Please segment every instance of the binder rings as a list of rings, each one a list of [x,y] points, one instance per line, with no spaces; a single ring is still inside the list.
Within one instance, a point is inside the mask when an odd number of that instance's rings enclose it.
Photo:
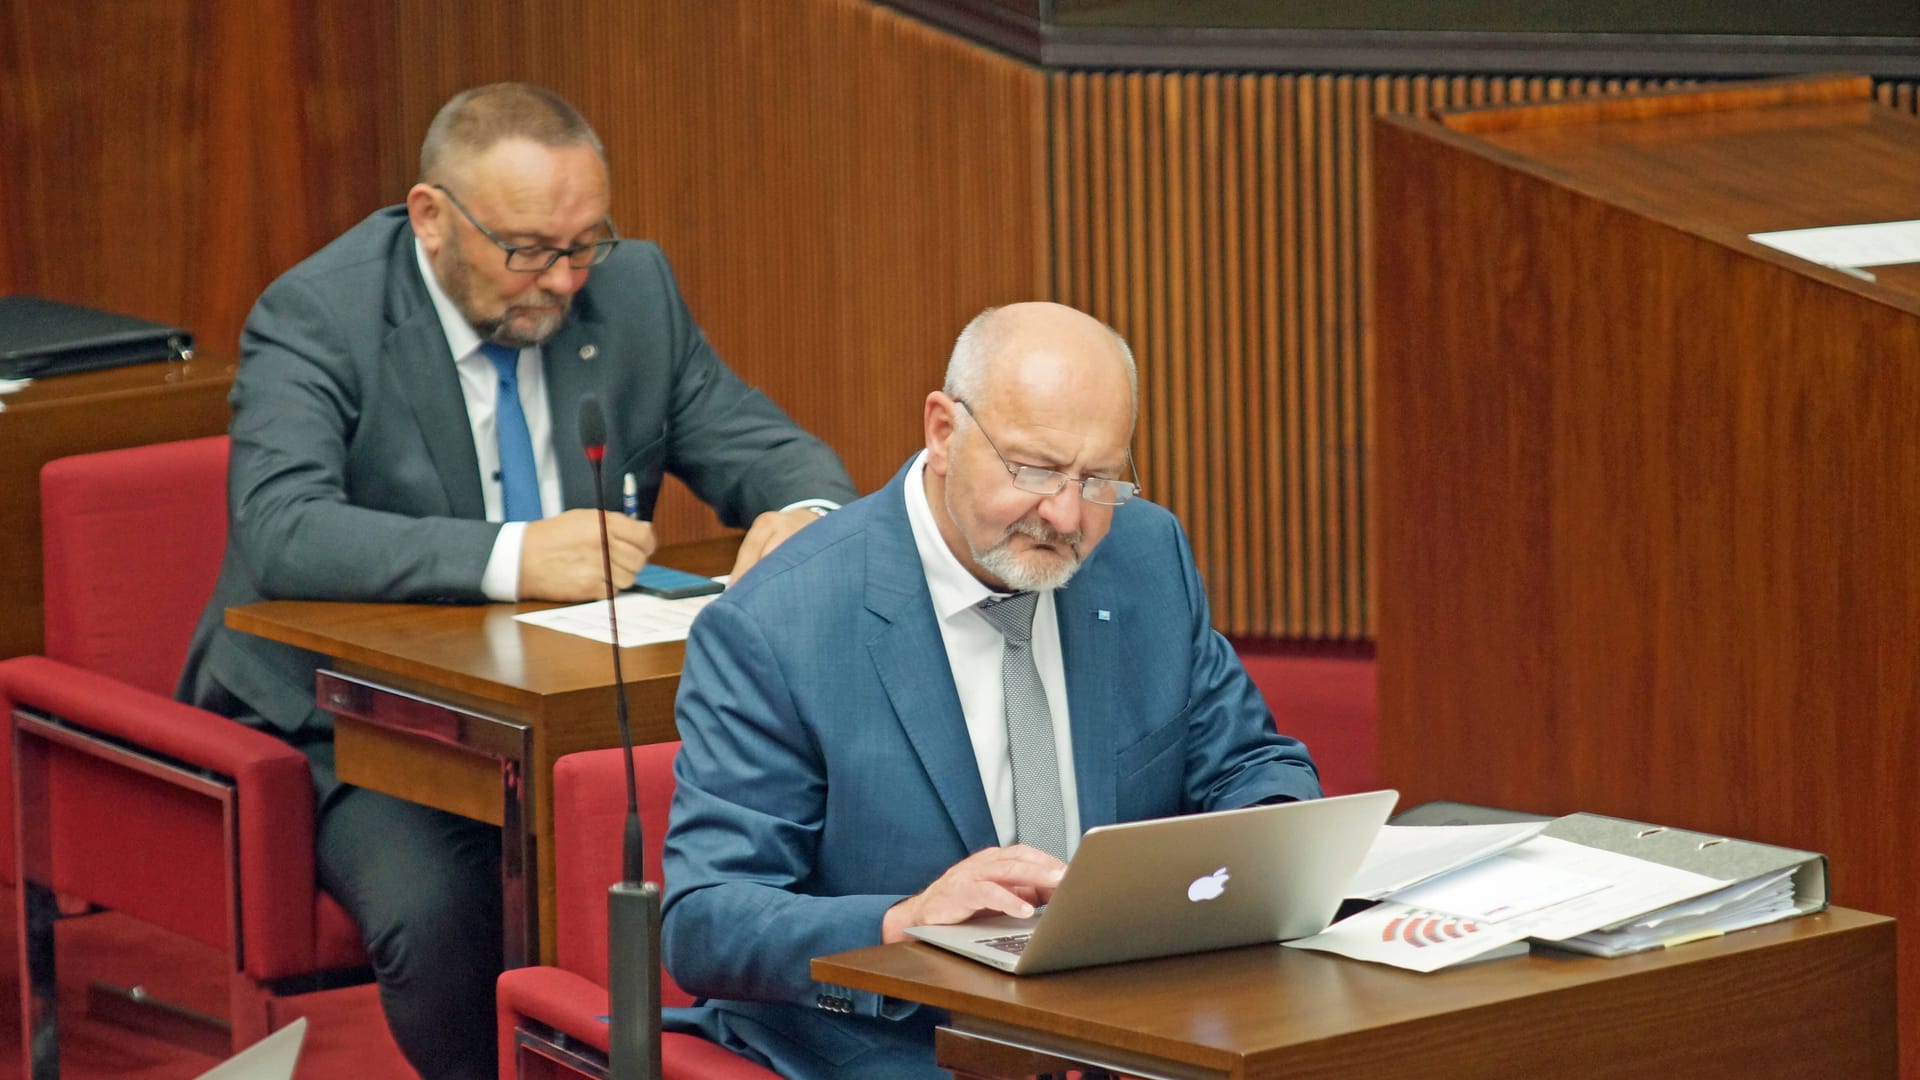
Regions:
[[[0,378],[40,378],[173,358],[191,359],[193,338],[186,330],[130,316],[24,295],[0,296]]]

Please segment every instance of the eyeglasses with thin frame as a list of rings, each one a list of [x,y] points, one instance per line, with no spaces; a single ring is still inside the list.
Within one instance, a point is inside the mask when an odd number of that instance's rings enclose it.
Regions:
[[[542,273],[564,257],[574,269],[584,269],[604,263],[620,240],[610,217],[602,222],[610,235],[602,239],[565,248],[558,248],[541,245],[510,245],[479,221],[450,190],[439,184],[433,184],[434,188],[444,194],[466,219],[490,241],[505,252],[505,266],[511,273]]]
[[[1083,500],[1100,505],[1117,506],[1124,504],[1140,491],[1139,483],[1094,476],[1077,478],[1056,470],[1010,462],[1006,459],[967,402],[955,397],[954,402],[966,410],[1008,472],[1016,488],[1036,495],[1051,496],[1061,491],[1070,481],[1078,485]],[[1137,479],[1138,474],[1129,449],[1127,456],[1128,469]]]

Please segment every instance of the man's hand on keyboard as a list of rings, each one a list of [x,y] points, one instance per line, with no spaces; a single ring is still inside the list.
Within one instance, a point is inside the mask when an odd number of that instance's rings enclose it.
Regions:
[[[997,913],[1025,919],[1033,914],[1035,906],[1048,903],[1066,865],[1049,854],[1023,844],[983,849],[951,867],[925,890],[894,905],[883,918],[882,941],[889,943],[907,940],[907,926],[958,924],[983,913]]]

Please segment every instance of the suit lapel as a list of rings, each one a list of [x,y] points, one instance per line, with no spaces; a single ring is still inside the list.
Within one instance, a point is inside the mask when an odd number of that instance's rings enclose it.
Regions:
[[[584,293],[577,300],[575,316],[543,346],[542,351],[553,442],[560,475],[564,508],[618,508],[618,477],[602,478],[607,489],[596,495],[593,489],[592,471],[581,450],[578,421],[579,404],[586,395],[600,393],[599,353],[594,324],[586,317]],[[609,416],[609,429],[618,429]],[[609,406],[602,394],[602,409]]]
[[[964,719],[906,514],[902,473],[882,494],[888,501],[882,524],[867,533],[866,605],[886,625],[866,643],[879,680],[906,735],[967,851],[974,851],[999,843]]]
[[[473,519],[486,517],[478,463],[457,370],[446,342],[446,337],[416,265],[411,232],[403,221],[389,261],[388,317],[392,327],[383,344],[382,369],[391,376],[413,412],[447,496],[451,516]]]
[[[1086,569],[1054,596],[1071,716],[1073,755],[1082,830],[1115,822],[1118,817],[1116,779],[1113,771],[1115,719],[1121,706],[1114,698],[1115,672],[1126,660],[1120,653],[1123,636],[1120,597],[1112,590],[1101,588]]]

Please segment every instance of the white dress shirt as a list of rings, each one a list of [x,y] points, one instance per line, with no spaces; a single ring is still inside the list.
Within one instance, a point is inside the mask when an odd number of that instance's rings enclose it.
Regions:
[[[442,288],[425,252],[415,240],[416,259],[456,365],[474,442],[487,521],[502,522],[504,514],[496,415],[499,381],[498,370],[480,349],[482,343],[475,330]],[[520,349],[517,371],[518,392],[532,442],[543,516],[553,515],[562,505],[559,471],[551,436],[551,415],[545,386],[542,349],[536,346]],[[495,601],[517,601],[520,557],[527,522],[506,522],[498,535],[480,584],[484,595]]]
[[[443,289],[424,250],[415,239],[416,260],[456,365],[475,445],[487,521],[503,522],[504,502],[496,419],[499,376],[492,362],[481,350],[478,334]],[[517,368],[519,395],[534,453],[543,517],[554,515],[563,508],[559,469],[553,444],[550,407],[544,380],[543,350],[536,345],[520,349]],[[480,582],[483,594],[493,601],[515,601],[526,522],[504,522]],[[809,498],[791,503],[782,510],[801,508],[839,509],[839,502]]]
[[[949,548],[936,523],[924,485],[925,451],[910,465],[905,480],[905,500],[909,520],[1000,845],[1012,844],[1015,833],[1014,793],[1001,670],[1004,637],[974,608],[994,593],[971,574]],[[1037,597],[1031,641],[1033,657],[1047,700],[1053,724],[1061,784],[1069,855],[1079,845],[1080,829],[1066,682],[1053,592],[1043,590]]]

